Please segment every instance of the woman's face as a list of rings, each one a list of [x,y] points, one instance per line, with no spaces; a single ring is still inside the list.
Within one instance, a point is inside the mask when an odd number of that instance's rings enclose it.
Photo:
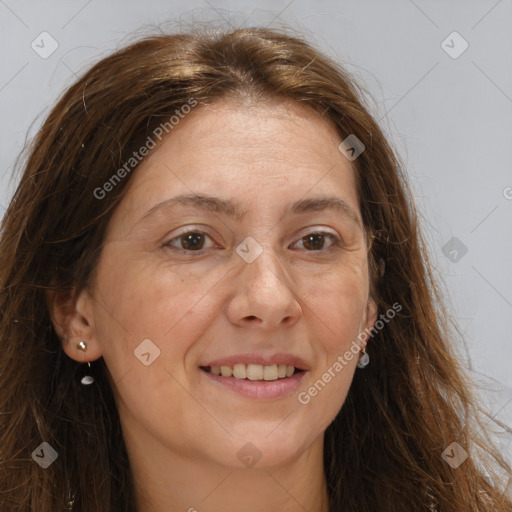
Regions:
[[[323,439],[323,432],[339,412],[351,384],[358,357],[351,359],[307,400],[304,393],[350,348],[360,332],[374,324],[376,311],[369,297],[366,245],[351,164],[338,149],[341,140],[329,123],[298,105],[273,102],[249,108],[223,103],[188,114],[140,164],[124,197],[111,219],[94,283],[80,298],[90,330],[88,359],[103,356],[111,374],[125,437],[145,451],[158,450],[239,468],[259,458],[259,467],[277,465],[290,461]],[[302,369],[291,377],[280,378],[285,370],[281,364]],[[241,378],[245,369],[253,380],[226,376],[233,371]],[[338,201],[338,207],[314,200],[327,198]]]

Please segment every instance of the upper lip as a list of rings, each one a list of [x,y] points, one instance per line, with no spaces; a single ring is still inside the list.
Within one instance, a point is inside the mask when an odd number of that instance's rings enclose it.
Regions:
[[[199,366],[208,367],[232,366],[237,363],[244,364],[256,364],[265,366],[278,365],[282,365],[293,366],[300,370],[309,370],[309,367],[305,361],[299,357],[295,356],[291,354],[283,353],[266,354],[260,353],[245,353],[212,360],[206,364],[202,364]]]

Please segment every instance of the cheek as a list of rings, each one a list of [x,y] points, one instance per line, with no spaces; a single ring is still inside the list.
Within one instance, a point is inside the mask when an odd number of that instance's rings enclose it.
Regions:
[[[178,271],[158,265],[149,265],[142,260],[123,260],[118,254],[109,254],[99,266],[94,293],[95,299],[94,319],[96,336],[102,347],[105,361],[111,375],[115,392],[123,407],[144,420],[148,430],[163,422],[179,430],[180,422],[175,419],[183,417],[183,408],[190,405],[190,397],[180,384],[184,382],[186,354],[197,339],[205,325],[209,325],[216,313],[213,309],[212,299],[206,291],[212,289],[219,278],[214,275],[200,277],[188,276],[185,280]]]
[[[301,297],[304,304],[304,314],[311,317],[311,323],[316,326],[317,332],[313,333],[321,342],[324,351],[329,354],[337,354],[345,349],[358,335],[365,319],[365,310],[368,299],[368,286],[367,275],[362,267],[357,267],[346,270],[325,273],[313,279],[302,279],[299,289],[303,290]]]
[[[305,312],[309,320],[310,336],[318,341],[316,348],[318,364],[298,393],[297,399],[309,419],[313,418],[318,429],[325,430],[334,419],[342,407],[351,385],[359,356],[355,342],[359,345],[357,338],[365,319],[365,310],[367,302],[367,283],[364,272],[344,272],[327,276],[323,279],[318,279],[315,286],[308,286]]]
[[[109,252],[105,251],[104,258],[98,268],[94,296],[96,303],[95,314],[95,329],[99,340],[102,345],[107,363],[122,361],[123,367],[133,362],[134,351],[143,340],[150,339],[158,348],[167,366],[174,366],[174,361],[183,361],[183,355],[198,337],[205,326],[211,325],[218,313],[218,305],[215,300],[216,286],[221,286],[222,274],[219,270],[212,269],[206,272],[204,268],[196,273],[185,272],[177,265],[172,266],[166,263],[148,264],[146,259],[135,260],[123,259],[119,248],[114,248]]]

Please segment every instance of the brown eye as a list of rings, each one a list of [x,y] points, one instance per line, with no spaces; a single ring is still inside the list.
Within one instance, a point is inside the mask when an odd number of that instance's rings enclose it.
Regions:
[[[328,249],[333,246],[339,246],[340,239],[333,234],[325,232],[319,232],[315,233],[311,233],[301,238],[304,248],[309,251],[319,251]],[[330,243],[326,248],[325,245],[328,241]]]
[[[183,235],[179,238],[184,242],[182,242],[183,248],[189,250],[202,249],[204,244],[204,238],[203,234],[199,233],[192,233]]]
[[[163,244],[167,247],[173,247],[187,251],[200,251],[204,246],[206,238],[211,238],[203,232],[197,231],[191,231],[180,235],[174,238],[165,244]]]
[[[308,235],[302,239],[304,242],[305,247],[310,250],[319,250],[323,248],[325,241],[325,237],[321,234],[311,234],[313,235]]]

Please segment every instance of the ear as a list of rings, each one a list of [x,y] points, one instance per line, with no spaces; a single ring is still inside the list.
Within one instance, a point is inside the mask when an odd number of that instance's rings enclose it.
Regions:
[[[374,326],[376,322],[378,313],[378,307],[374,299],[370,297],[367,304],[365,311],[365,317],[364,328],[371,330]]]
[[[49,313],[54,327],[57,334],[61,340],[62,347],[65,353],[72,359],[82,363],[93,361],[101,357],[102,353],[95,336],[93,317],[92,298],[86,290],[76,296],[74,287],[65,291],[56,291],[52,290],[46,292]],[[78,343],[83,340],[87,346],[87,350],[84,352],[78,348]]]
[[[360,329],[360,333],[370,333],[375,324],[377,319],[378,307],[375,301],[370,297],[369,297],[364,313],[364,317]],[[361,342],[361,351],[365,350],[370,336],[366,335],[364,340],[360,340]]]

